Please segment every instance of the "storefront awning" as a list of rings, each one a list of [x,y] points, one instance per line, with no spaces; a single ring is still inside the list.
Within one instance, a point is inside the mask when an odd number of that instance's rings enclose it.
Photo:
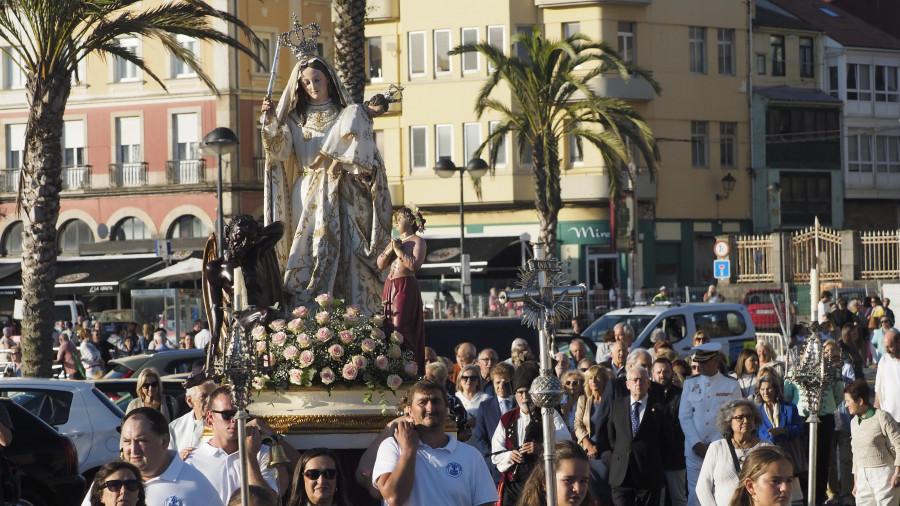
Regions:
[[[112,295],[118,293],[120,284],[164,267],[163,259],[154,255],[121,255],[105,256],[76,257],[72,258],[64,257],[58,258],[56,270],[56,295],[108,294]],[[21,269],[0,279],[0,292],[18,290],[22,288]]]
[[[473,275],[484,274],[497,271],[515,272],[521,264],[521,238],[516,236],[467,236],[464,240],[464,253],[470,256],[470,270]],[[459,238],[426,238],[427,252],[425,262],[417,275],[424,278],[438,277],[442,275],[458,276],[460,271]]]

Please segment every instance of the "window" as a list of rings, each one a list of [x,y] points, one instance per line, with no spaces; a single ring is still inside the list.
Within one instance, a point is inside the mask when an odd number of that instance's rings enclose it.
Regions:
[[[366,39],[367,50],[366,48],[368,80],[377,82],[383,80],[382,55],[382,41],[381,37],[370,37]]]
[[[520,156],[520,165],[524,167],[532,167],[533,163],[533,147],[530,141],[526,138],[522,144],[522,152]]]
[[[635,59],[636,55],[635,50],[635,22],[626,22],[620,21],[618,24],[618,52],[624,63],[629,64],[635,63]]]
[[[734,75],[734,41],[735,33],[734,29],[717,29],[717,49],[718,75]]]
[[[435,138],[436,152],[435,161],[445,156],[448,157],[452,157],[453,153],[453,129],[452,125],[443,124],[445,125],[435,125]]]
[[[767,75],[767,66],[766,55],[762,54],[757,54],[756,59],[756,73],[759,75]]]
[[[487,43],[495,47],[504,54],[506,54],[505,41],[505,26],[487,26]],[[493,67],[488,65],[489,71],[493,71]]]
[[[138,80],[138,67],[132,63],[116,56],[115,61],[115,81],[120,82],[134,81]],[[123,38],[118,40],[118,46],[136,56],[140,56],[140,41],[136,38]]]
[[[836,98],[839,98],[839,70],[837,66],[828,66],[828,90],[830,95]]]
[[[469,52],[461,55],[462,63],[463,74],[477,72],[479,69],[479,54],[476,52]],[[479,32],[478,28],[462,28],[461,33],[461,44],[476,44],[478,41]]]
[[[526,49],[525,46],[520,43],[516,43],[516,56],[522,60],[529,65],[531,64],[531,58]],[[516,34],[521,34],[525,36],[531,36],[533,27],[531,26],[516,26]]]
[[[875,152],[876,172],[887,173],[900,173],[900,136],[875,136]]]
[[[175,114],[173,120],[175,144],[173,148],[173,157],[177,160],[194,160],[198,158],[199,138],[199,122],[197,113],[187,113],[183,114]]]
[[[65,223],[61,229],[59,235],[59,247],[62,252],[69,253],[78,253],[79,245],[93,243],[94,239],[93,233],[88,224],[81,220],[75,219]]]
[[[481,138],[481,123],[467,123],[463,125],[464,143],[464,159],[466,163],[475,158],[475,153],[482,141]]]
[[[785,39],[783,35],[771,35],[770,40],[772,59],[772,76],[785,76]]]
[[[806,226],[818,217],[821,222],[827,225],[832,222],[832,203],[831,174],[820,172],[780,172],[780,183],[782,188],[781,201],[783,224],[790,227]]]
[[[692,166],[702,168],[708,167],[708,122],[704,121],[691,121],[691,134]]]
[[[722,168],[733,168],[737,165],[735,163],[736,157],[736,123],[732,122],[720,122],[720,163]]]
[[[870,101],[872,97],[871,91],[872,89],[870,65],[864,64],[848,64],[847,69],[847,100]]]
[[[434,30],[434,69],[435,75],[445,75],[451,72],[451,61],[449,53],[451,46],[451,38],[449,30]]]
[[[693,315],[696,330],[705,330],[711,339],[743,335],[746,330],[747,324],[742,314],[736,311],[705,311],[696,313]]]
[[[7,148],[6,167],[12,169],[23,167],[25,143],[25,134],[26,124],[12,124],[6,126],[6,142]]]
[[[816,166],[837,170],[841,165],[840,115],[837,107],[828,107],[774,106],[770,105],[766,112],[766,164],[771,167],[795,167],[802,164],[808,167]]]
[[[263,66],[258,63],[254,63],[254,71],[261,74],[270,72],[271,62],[273,58],[271,54],[271,48],[278,43],[273,44],[272,40],[273,34],[258,33],[259,40],[254,42],[254,49],[255,55],[263,62]]]
[[[814,77],[814,62],[813,39],[808,37],[799,37],[799,50],[800,72],[800,77],[810,78]]]
[[[690,72],[694,73],[703,74],[707,73],[706,60],[706,29],[702,27],[689,27],[689,45],[690,67]]]
[[[504,134],[498,143],[497,152],[494,167],[506,167],[507,163],[507,155],[506,136]],[[489,125],[490,132],[492,133],[499,127],[499,121],[491,121]],[[493,142],[491,148],[493,150]]]
[[[199,218],[191,215],[185,215],[178,218],[171,227],[167,238],[171,239],[180,238],[204,238],[209,235],[206,227]]]
[[[852,135],[848,137],[848,172],[867,172],[871,173],[873,171],[872,158],[872,135],[860,134],[862,135]]]
[[[173,57],[173,77],[178,78],[196,77],[196,72],[188,64],[181,60]],[[199,44],[197,39],[182,35],[177,35],[176,38],[177,42],[187,51],[194,55],[195,60],[199,61],[199,52],[198,54]]]
[[[85,163],[84,158],[84,146],[85,142],[84,121],[78,120],[76,121],[68,121],[64,122],[63,134],[62,145],[63,143],[62,160],[62,166],[71,166],[82,165]]]
[[[48,389],[46,390],[3,390],[1,396],[9,398],[49,425],[63,425],[68,423],[73,399],[73,392]]]
[[[898,102],[898,67],[886,66],[879,65],[875,67],[875,102]]]
[[[566,22],[562,24],[562,32],[563,38],[568,38],[580,33],[580,22]]]
[[[22,221],[18,221],[6,229],[3,238],[3,256],[18,256],[23,252],[22,243],[22,238],[24,230]]]
[[[26,81],[26,77],[22,68],[24,65],[24,61],[18,52],[16,48],[11,47],[7,47],[6,50],[11,55],[3,54],[5,80],[4,85],[5,89],[21,89],[25,87]]]
[[[410,140],[411,168],[415,170],[427,168],[427,126],[412,126],[410,129]]]
[[[110,240],[114,241],[151,239],[149,231],[145,224],[140,219],[133,217],[129,217],[122,220],[114,226],[110,234]]]
[[[408,36],[409,54],[409,73],[411,77],[421,76],[425,75],[426,57],[426,49],[425,32],[410,32]]]
[[[117,174],[110,174],[110,178],[115,178],[114,184],[118,186],[140,186],[144,184],[144,166],[142,158],[141,139],[141,117],[121,117],[116,119],[116,133],[117,139],[116,160],[119,165]]]
[[[582,141],[580,137],[574,134],[569,133],[566,137],[566,142],[567,156],[569,165],[579,165],[583,163],[583,150]]]
[[[656,328],[664,331],[670,342],[675,343],[679,342],[685,337],[687,332],[686,323],[686,319],[684,315],[673,315],[665,318],[658,324]]]

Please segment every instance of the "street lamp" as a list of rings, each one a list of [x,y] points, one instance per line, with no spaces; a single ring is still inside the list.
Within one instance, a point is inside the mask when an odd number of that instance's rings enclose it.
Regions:
[[[459,250],[460,264],[460,284],[462,303],[462,308],[460,317],[465,318],[467,307],[466,280],[463,265],[464,243],[465,230],[464,219],[463,174],[468,171],[473,179],[479,178],[486,174],[489,165],[481,158],[475,158],[469,161],[467,166],[460,167],[456,167],[449,156],[441,156],[433,169],[442,178],[447,178],[452,177],[455,173],[459,173],[460,189],[460,202],[459,206],[460,224],[460,246]]]
[[[204,136],[201,144],[201,148],[204,153],[210,156],[217,155],[218,159],[217,195],[218,203],[217,244],[220,255],[223,250],[224,212],[223,211],[223,191],[222,158],[224,154],[230,154],[234,153],[239,142],[235,133],[230,129],[226,127],[218,127],[213,130]]]
[[[780,285],[783,286],[785,278],[784,273],[784,242],[782,236],[782,219],[781,198],[782,188],[779,182],[772,182],[767,187],[768,192],[775,197],[778,219],[777,225],[780,255]]]
[[[716,201],[729,199],[730,194],[733,190],[736,183],[736,179],[729,173],[721,179],[721,183],[724,195],[716,194]]]

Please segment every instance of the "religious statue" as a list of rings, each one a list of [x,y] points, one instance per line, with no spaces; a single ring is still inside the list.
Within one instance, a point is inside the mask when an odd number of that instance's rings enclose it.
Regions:
[[[382,297],[385,302],[386,316],[390,317],[394,328],[404,336],[403,343],[414,352],[419,371],[424,371],[424,317],[421,293],[415,273],[423,264],[427,251],[425,240],[415,234],[425,231],[425,219],[415,204],[410,204],[397,211],[394,216],[395,228],[401,237],[394,238],[377,259],[377,264],[380,269],[391,267],[383,289]]]
[[[274,317],[273,307],[283,307],[283,297],[278,265],[274,248],[284,234],[284,223],[276,222],[264,227],[252,217],[247,215],[239,215],[234,217],[225,229],[226,240],[222,257],[217,256],[215,235],[211,236],[206,245],[202,275],[203,298],[210,326],[210,341],[208,345],[205,373],[212,376],[221,338],[235,323],[243,328],[245,335],[249,335],[252,328],[258,325],[267,325]]]
[[[317,54],[316,38],[320,33],[317,25],[300,26],[295,17],[293,30],[282,35],[281,44],[290,48],[298,60],[276,107],[268,98],[263,101],[262,139],[266,155],[266,223],[282,220],[295,231],[290,241],[283,241],[278,248],[279,263],[284,267],[284,288],[293,306],[311,306],[319,294],[327,293],[361,307],[369,315],[381,312],[383,273],[376,265],[377,256],[390,241],[391,202],[383,161],[375,143],[372,119],[386,111],[389,100],[382,95],[362,105],[354,104],[331,64]]]

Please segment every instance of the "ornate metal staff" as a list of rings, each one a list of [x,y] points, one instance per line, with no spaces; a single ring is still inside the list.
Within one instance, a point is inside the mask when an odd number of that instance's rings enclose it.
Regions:
[[[554,333],[557,325],[568,318],[570,314],[570,307],[576,306],[565,299],[584,296],[586,292],[585,285],[566,286],[559,259],[544,259],[544,244],[533,243],[534,258],[528,261],[526,265],[520,269],[518,285],[521,289],[502,292],[498,296],[501,304],[511,301],[523,303],[523,323],[533,328],[539,328],[540,376],[533,381],[530,391],[534,403],[542,409],[545,475],[546,504],[556,504],[556,485],[554,473],[555,447],[554,409],[562,400],[564,393],[560,380],[551,373],[550,351],[553,347]]]

